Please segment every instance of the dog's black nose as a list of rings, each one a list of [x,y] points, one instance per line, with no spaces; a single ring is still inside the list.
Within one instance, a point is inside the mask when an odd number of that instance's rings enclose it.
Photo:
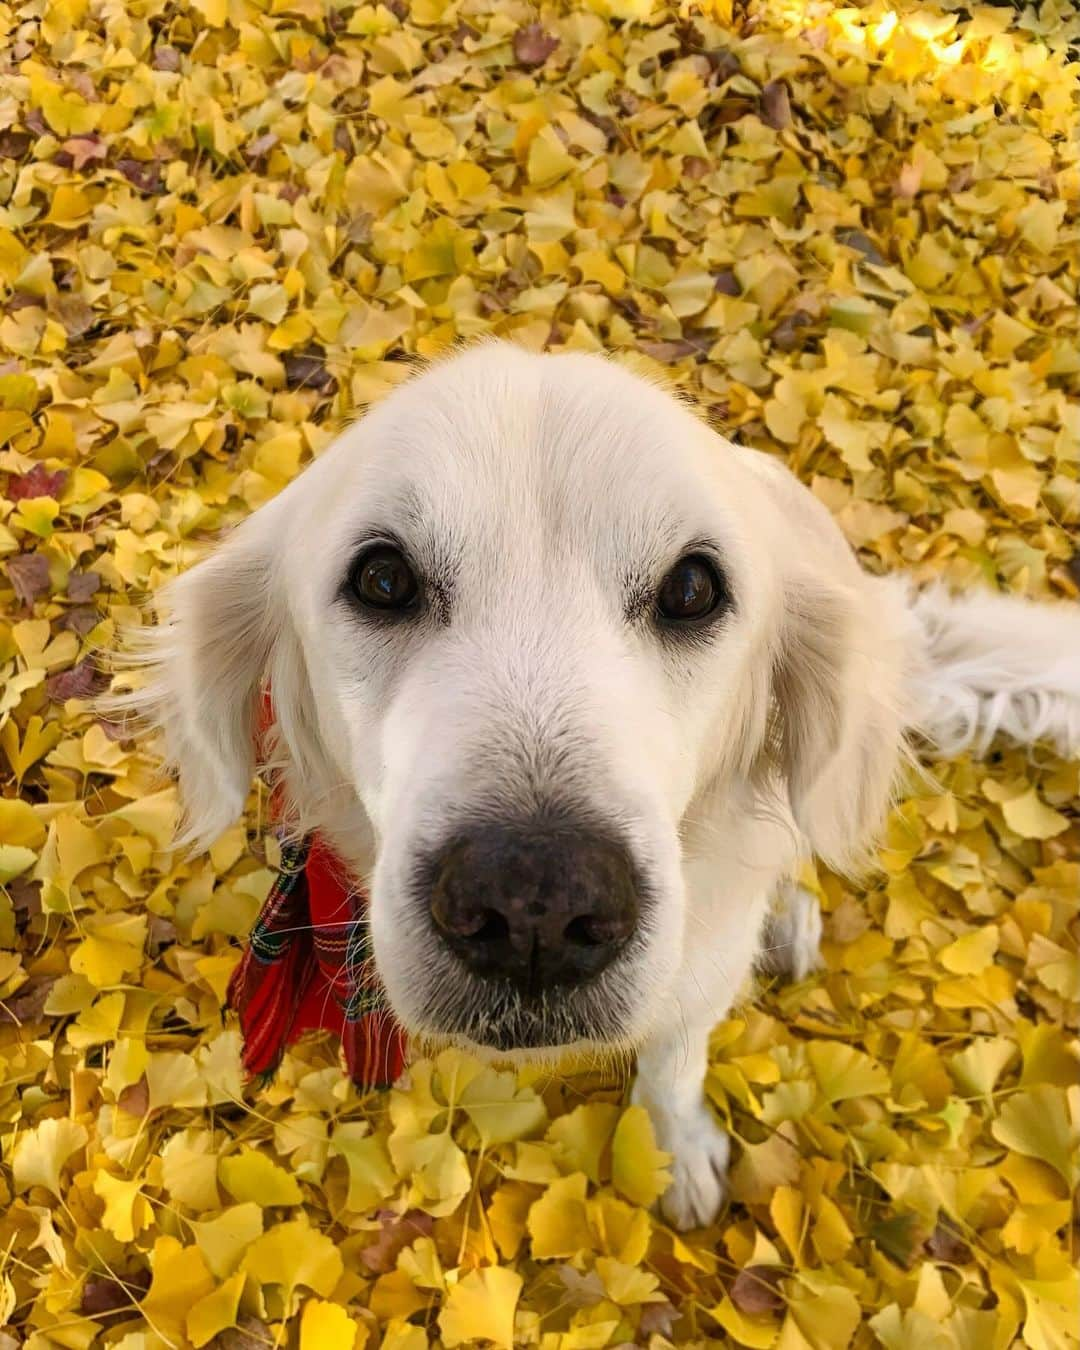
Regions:
[[[569,827],[534,826],[484,825],[455,840],[436,861],[430,905],[435,925],[447,944],[479,975],[507,979],[532,995],[550,987],[575,985],[604,969],[633,934],[639,917],[639,899],[633,865],[625,849],[604,837]]]

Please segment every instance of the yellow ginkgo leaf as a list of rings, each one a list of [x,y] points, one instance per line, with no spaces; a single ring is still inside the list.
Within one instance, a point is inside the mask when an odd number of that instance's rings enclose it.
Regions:
[[[222,1158],[219,1165],[219,1176],[222,1184],[238,1202],[250,1201],[262,1207],[281,1205],[290,1206],[302,1203],[303,1193],[295,1178],[263,1154],[251,1149],[243,1149],[239,1154]]]
[[[1026,839],[1044,840],[1057,837],[1069,827],[1069,819],[1045,804],[1038,795],[1037,790],[1033,787],[1026,792],[1002,803],[1001,809],[1007,825],[1017,834]]]
[[[37,853],[32,849],[10,844],[0,844],[0,885],[7,883],[30,869],[37,860]]]
[[[135,801],[114,812],[115,817],[130,825],[132,829],[150,839],[158,850],[166,851],[173,842],[178,818],[178,805],[176,789],[169,787]]]
[[[160,1336],[178,1342],[182,1340],[189,1312],[216,1289],[216,1283],[198,1249],[193,1246],[185,1246],[173,1237],[161,1236],[154,1243],[151,1255],[152,1282],[141,1304],[141,1313]]]
[[[966,1048],[953,1056],[949,1062],[950,1073],[962,1091],[970,1094],[977,1093],[989,1098],[1000,1076],[1017,1054],[1016,1044],[1008,1037],[981,1037]]]
[[[557,1152],[564,1160],[569,1169],[583,1172],[595,1185],[602,1181],[601,1160],[610,1143],[620,1114],[618,1106],[608,1103],[596,1102],[583,1104],[552,1122],[546,1137],[555,1144]]]
[[[813,1272],[804,1272],[801,1278],[806,1281],[805,1288],[790,1281],[788,1311],[779,1345],[787,1338],[791,1346],[806,1347],[810,1350],[844,1350],[849,1345],[862,1316],[857,1297],[851,1290],[828,1280],[815,1278]]]
[[[644,1303],[664,1301],[664,1295],[659,1289],[659,1278],[651,1272],[639,1269],[636,1265],[629,1265],[609,1256],[598,1256],[596,1262],[596,1272],[600,1277],[608,1297],[615,1303],[625,1307]]]
[[[500,1254],[507,1260],[513,1260],[526,1234],[527,1216],[534,1201],[534,1191],[520,1183],[509,1181],[500,1186],[491,1198],[485,1209],[484,1218]]]
[[[12,1315],[18,1305],[18,1298],[13,1284],[8,1276],[4,1275],[0,1283],[0,1327],[8,1325]]]
[[[26,531],[42,539],[49,539],[54,531],[56,520],[59,514],[59,505],[52,497],[42,496],[22,501],[9,520],[12,528]]]
[[[814,1041],[807,1045],[807,1057],[825,1099],[831,1103],[853,1097],[884,1094],[889,1089],[889,1076],[885,1069],[873,1061],[868,1055],[854,1047],[834,1042]]]
[[[979,928],[964,934],[942,950],[939,958],[943,966],[954,975],[977,975],[991,963],[999,944],[999,931],[993,924],[986,924]]]
[[[175,1107],[200,1106],[205,1103],[207,1096],[206,1084],[191,1056],[175,1052],[162,1051],[150,1054],[145,1071],[147,1081],[149,1110],[153,1111],[169,1106]]]
[[[490,1344],[503,1350],[512,1350],[514,1342],[514,1316],[523,1285],[522,1277],[515,1271],[502,1267],[488,1267],[468,1273],[450,1289],[437,1320],[445,1346],[452,1348],[461,1345]]]
[[[21,737],[15,720],[7,721],[0,729],[0,746],[4,751],[17,782],[21,782],[27,771],[57,745],[63,734],[62,728],[56,723],[46,724],[41,716],[35,714],[29,718]]]
[[[1054,1168],[1070,1188],[1077,1174],[1077,1156],[1080,1149],[1080,1134],[1070,1122],[1064,1091],[1048,1084],[1038,1084],[1025,1091],[1017,1092],[1006,1099],[991,1127],[994,1137],[1009,1148],[1028,1156],[1034,1157]]]
[[[61,873],[66,879],[76,879],[86,869],[103,861],[108,855],[108,845],[101,831],[70,812],[65,812],[55,818],[56,846],[57,856]]]
[[[547,1121],[547,1113],[543,1103],[532,1088],[526,1087],[519,1088],[514,1074],[486,1068],[464,1087],[458,1099],[461,1106],[477,1130],[485,1147],[518,1139],[539,1129]]]
[[[330,1140],[336,1153],[345,1159],[349,1174],[349,1187],[346,1205],[353,1212],[361,1212],[371,1209],[396,1189],[397,1177],[382,1138],[373,1134],[366,1124],[346,1122],[336,1127]]]
[[[543,1195],[533,1204],[528,1213],[527,1227],[531,1242],[531,1251],[535,1259],[543,1259],[572,1256],[593,1246],[593,1235],[589,1226],[585,1202],[588,1182],[584,1174],[577,1173],[551,1183]]]
[[[317,1299],[309,1299],[304,1305],[300,1321],[300,1350],[362,1350],[367,1341],[367,1330],[365,1326],[353,1319],[341,1305]]]
[[[290,430],[268,439],[259,445],[254,455],[253,469],[281,487],[289,482],[297,473],[303,448],[299,432]]]
[[[204,1221],[189,1221],[196,1243],[213,1275],[219,1279],[225,1279],[233,1274],[248,1248],[264,1231],[263,1209],[253,1201],[230,1207],[212,1219]]]
[[[54,132],[63,137],[84,135],[94,129],[98,124],[100,109],[86,101],[77,91],[63,87],[46,78],[35,76],[31,78],[31,96]]]
[[[46,826],[29,803],[16,798],[0,798],[0,844],[17,846],[33,850],[39,849],[45,840],[47,832]]]
[[[65,1164],[71,1156],[86,1145],[89,1137],[83,1125],[68,1118],[46,1118],[38,1126],[19,1135],[16,1141],[12,1158],[12,1169],[16,1192],[23,1192],[34,1186],[43,1187],[59,1198],[61,1194],[60,1177]]]
[[[142,1182],[139,1178],[127,1179],[113,1176],[107,1172],[99,1171],[94,1179],[93,1192],[104,1200],[105,1206],[101,1222],[103,1227],[121,1242],[130,1243],[152,1220],[150,1205],[142,1191]]]
[[[335,1244],[326,1236],[315,1230],[304,1220],[295,1220],[277,1225],[253,1242],[244,1257],[241,1268],[263,1284],[279,1285],[290,1291],[301,1285],[329,1299],[344,1270],[342,1258]]]
[[[631,1202],[646,1207],[651,1206],[669,1186],[672,1177],[667,1169],[671,1156],[657,1148],[651,1121],[645,1109],[639,1106],[629,1106],[623,1111],[615,1130],[612,1142],[612,1180],[616,1189]]]
[[[1018,1280],[1024,1299],[1023,1344],[1043,1350],[1071,1350],[1076,1340],[1075,1329],[1080,1312],[1080,1301],[1077,1297],[1075,1277],[1055,1282],[1034,1280]],[[999,1342],[1001,1333],[999,1327],[994,1328]]]
[[[447,1287],[440,1257],[432,1238],[423,1236],[418,1238],[407,1248],[400,1253],[398,1259],[398,1268],[401,1273],[406,1274],[416,1288],[442,1291]]]
[[[637,1265],[645,1260],[652,1234],[652,1224],[647,1210],[627,1204],[606,1192],[602,1192],[587,1202],[586,1207],[590,1226],[606,1253],[629,1265]]]
[[[217,1210],[221,1204],[221,1197],[217,1181],[218,1159],[214,1151],[212,1138],[206,1131],[182,1130],[171,1135],[162,1149],[162,1179],[166,1190],[173,1201],[198,1213]]]
[[[741,1347],[747,1347],[751,1350],[771,1350],[777,1343],[777,1327],[773,1318],[756,1317],[745,1314],[735,1306],[730,1297],[726,1295],[720,1304],[705,1311],[733,1338],[733,1342]],[[790,1340],[791,1350],[806,1350],[806,1341],[797,1330]]]
[[[466,1156],[448,1132],[411,1139],[391,1135],[389,1143],[390,1154],[395,1166],[401,1174],[410,1177],[420,1199],[440,1206],[443,1212],[450,1213],[471,1188],[471,1175]]]
[[[219,1335],[236,1325],[240,1301],[245,1285],[245,1276],[238,1273],[194,1303],[187,1315],[186,1328],[188,1338],[198,1350]]]
[[[141,962],[147,927],[146,916],[141,914],[99,914],[87,919],[87,935],[72,954],[70,963],[72,971],[84,975],[96,988],[106,988],[120,982],[124,975],[136,969]]]
[[[426,1329],[409,1323],[399,1318],[392,1318],[386,1323],[386,1327],[380,1346],[380,1350],[428,1350],[430,1343]]]

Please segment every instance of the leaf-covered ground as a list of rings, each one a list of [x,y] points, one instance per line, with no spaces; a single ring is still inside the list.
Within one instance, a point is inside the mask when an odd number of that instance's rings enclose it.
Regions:
[[[0,6],[0,812],[0,1347],[411,1349],[490,1342],[562,1350],[634,1345],[1060,1350],[1078,1344],[1070,1188],[1077,1178],[1080,843],[1077,766],[1003,749],[991,762],[943,765],[937,787],[916,780],[891,822],[879,872],[862,890],[810,872],[826,911],[825,971],[797,987],[771,987],[716,1032],[708,1090],[738,1139],[730,1210],[715,1228],[679,1239],[648,1215],[664,1166],[619,1083],[500,1075],[452,1056],[419,1065],[389,1100],[357,1100],[326,1043],[304,1044],[265,1091],[244,1086],[222,994],[275,862],[260,804],[205,857],[182,862],[167,852],[176,799],[155,777],[154,750],[87,711],[100,679],[88,657],[164,578],[196,559],[209,537],[277,492],[350,419],[408,372],[400,358],[492,331],[534,346],[631,349],[701,397],[720,429],[784,455],[832,511],[868,565],[1077,601],[1080,504],[1080,65],[1066,61],[1080,23],[1066,0],[1024,10],[904,1],[755,0],[681,9],[635,0],[534,6],[509,0],[33,0]]]

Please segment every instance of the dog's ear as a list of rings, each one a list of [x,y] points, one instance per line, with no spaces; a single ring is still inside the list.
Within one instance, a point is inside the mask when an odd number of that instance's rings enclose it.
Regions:
[[[793,475],[772,460],[761,472],[780,511],[777,539],[783,590],[782,618],[772,654],[773,727],[770,742],[772,768],[784,779],[796,822],[822,860],[845,872],[862,865],[887,812],[896,778],[905,757],[906,693],[911,620],[900,588],[863,572],[827,509]]]
[[[137,725],[162,731],[168,768],[178,777],[184,819],[179,844],[204,848],[241,815],[255,769],[262,685],[275,664],[291,661],[288,647],[295,642],[288,629],[284,605],[277,602],[278,583],[272,550],[274,510],[265,507],[237,528],[210,556],[168,584],[154,600],[160,623],[128,633],[117,664],[136,673],[131,688],[102,700],[109,710],[134,715]]]
[[[890,635],[882,632],[877,615],[870,615],[860,590],[810,573],[790,579],[785,597],[785,621],[774,656],[775,750],[796,821],[820,858],[842,871],[859,866],[884,819],[904,752],[901,655]]]

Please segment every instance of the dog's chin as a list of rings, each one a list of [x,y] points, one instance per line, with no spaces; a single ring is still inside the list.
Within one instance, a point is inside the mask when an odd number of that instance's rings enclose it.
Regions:
[[[451,992],[445,988],[404,1021],[415,1042],[430,1049],[453,1044],[485,1060],[522,1063],[551,1063],[563,1058],[583,1055],[595,1059],[622,1059],[631,1054],[642,1037],[638,1018],[599,981],[572,988],[555,988],[538,995],[527,995],[508,981],[481,980],[471,977],[453,983]]]
[[[454,1049],[493,1067],[512,1070],[521,1068],[549,1070],[560,1073],[580,1072],[583,1068],[623,1074],[632,1066],[636,1048],[630,1044],[602,1042],[586,1037],[568,1044],[540,1045],[530,1048],[500,1048],[487,1044],[480,1044],[464,1035],[431,1032],[419,1034],[413,1038],[412,1047],[415,1054],[423,1058],[435,1058],[444,1049]]]
[[[631,1041],[621,1018],[610,1013],[605,1016],[578,1014],[563,1001],[560,1007],[559,990],[546,999],[526,999],[512,989],[507,989],[477,1005],[459,1010],[456,1015],[443,1009],[437,1017],[423,1017],[420,1022],[420,1036],[429,1039],[453,1042],[482,1053],[486,1057],[511,1057],[521,1060],[552,1057],[585,1047],[627,1048]]]

